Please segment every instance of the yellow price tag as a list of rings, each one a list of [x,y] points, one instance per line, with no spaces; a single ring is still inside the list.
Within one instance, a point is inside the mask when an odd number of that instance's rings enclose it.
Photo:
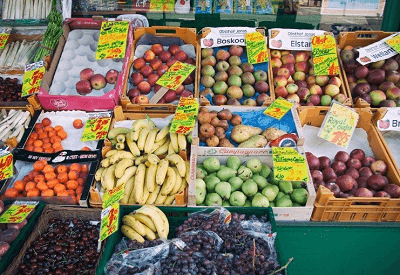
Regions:
[[[124,195],[124,190],[125,184],[121,184],[123,185],[118,186],[113,189],[108,191],[109,192],[104,193],[102,200],[103,200],[103,208],[107,208],[109,206],[122,199]]]
[[[20,223],[25,220],[28,215],[33,211],[38,203],[39,202],[31,202],[15,201],[0,217],[0,223]]]
[[[327,75],[339,75],[339,64],[337,55],[337,51],[336,42],[333,36],[329,35],[319,35],[317,36],[313,36],[311,42],[312,54],[314,66],[314,75],[318,76]]]
[[[31,64],[26,65],[23,79],[22,94],[21,96],[23,97],[38,93],[41,86],[42,79],[44,75],[45,71],[44,63],[43,61],[39,61]]]
[[[13,156],[10,152],[10,154],[7,154],[1,157],[0,158],[0,180],[8,179],[9,178],[13,177]]]
[[[385,41],[385,43],[389,45],[391,47],[397,52],[400,53],[400,34],[398,35],[397,35]]]
[[[104,140],[106,138],[109,128],[111,121],[111,117],[98,117],[94,118],[91,118],[86,121],[85,127],[83,132],[82,135],[81,141],[83,141]]]
[[[293,107],[293,103],[284,99],[280,97],[281,98],[276,99],[264,112],[264,114],[279,120]]]
[[[9,33],[0,33],[0,49],[3,49],[5,46],[9,37]]]
[[[102,241],[114,233],[118,230],[119,219],[119,215],[120,211],[118,202],[117,202],[110,206],[109,206],[101,212],[101,222],[100,241]]]
[[[194,127],[199,107],[199,104],[195,98],[181,97],[176,110],[175,115],[171,124],[170,131],[172,133],[182,134],[186,134],[192,131]]]
[[[309,181],[307,163],[304,157],[293,148],[287,147],[272,147],[273,157],[274,177],[276,180],[289,181]]]
[[[125,57],[127,38],[129,27],[129,21],[104,21],[101,26],[99,39],[96,52],[96,60],[105,59],[110,59],[123,58]]]
[[[246,33],[245,35],[245,39],[248,62],[251,64],[254,64],[268,62],[268,50],[267,50],[265,38],[260,32],[256,31],[257,32],[250,33]]]
[[[156,84],[157,84],[172,90],[176,90],[185,80],[195,69],[196,67],[193,65],[177,61],[157,80]]]

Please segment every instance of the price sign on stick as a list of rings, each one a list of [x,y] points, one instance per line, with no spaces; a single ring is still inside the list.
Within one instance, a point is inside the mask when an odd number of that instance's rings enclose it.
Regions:
[[[106,138],[109,128],[111,121],[111,114],[107,112],[105,113],[101,113],[93,114],[93,116],[90,115],[89,119],[86,121],[82,136],[81,141],[85,141],[102,140]]]
[[[357,124],[359,118],[359,114],[355,110],[345,106],[341,104],[334,100],[330,109],[326,116],[318,134],[318,136],[328,141],[346,149],[348,146]]]
[[[42,79],[44,75],[45,71],[44,63],[43,61],[39,61],[25,66],[25,71],[23,79],[22,93],[21,97],[29,96],[38,93],[41,86]]]
[[[293,104],[293,103],[286,100],[280,97],[281,98],[276,99],[264,112],[264,114],[265,114],[279,120],[292,108]]]
[[[318,76],[329,75],[339,75],[339,65],[338,61],[337,52],[336,42],[333,36],[329,35],[319,35],[317,36],[313,36],[311,42],[313,62],[314,64],[314,75]]]
[[[34,210],[36,206],[39,202],[31,201],[15,201],[0,217],[0,223],[20,223],[25,220],[26,217]]]
[[[122,199],[124,195],[124,190],[125,184],[122,184],[105,193],[104,194],[102,199],[103,201],[103,208],[107,208],[109,206]]]
[[[10,153],[7,154],[0,157],[0,180],[8,179],[9,178],[13,177],[13,155]]]
[[[99,39],[95,56],[97,60],[104,59],[110,59],[123,58],[125,57],[127,38],[129,27],[129,21],[104,21],[101,26]]]
[[[109,206],[101,212],[101,218],[100,237],[100,241],[102,241],[114,233],[118,230],[119,216],[120,211],[118,202],[117,202],[110,206]]]
[[[9,37],[9,33],[0,33],[0,50],[4,48],[6,44]]]
[[[170,131],[171,133],[186,134],[192,131],[195,124],[199,106],[199,104],[195,98],[181,97],[175,113],[175,115],[171,124]]]
[[[195,70],[196,66],[189,64],[177,61],[157,80],[156,84],[157,84],[163,87],[150,99],[149,104],[156,104],[164,95],[169,89],[176,90],[194,70]]]
[[[397,35],[385,41],[386,45],[387,44],[397,52],[400,53],[400,34],[398,35]]]
[[[260,32],[256,31],[257,32],[247,33],[245,35],[246,48],[248,61],[251,64],[263,63],[268,61],[268,52],[267,50],[265,38]]]
[[[293,148],[287,147],[272,147],[273,155],[274,177],[276,180],[289,181],[309,181],[307,164],[305,158]]]

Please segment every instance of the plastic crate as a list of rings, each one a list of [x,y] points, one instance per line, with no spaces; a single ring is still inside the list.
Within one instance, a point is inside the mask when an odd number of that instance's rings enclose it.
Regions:
[[[384,198],[363,198],[359,197],[355,198],[335,198],[332,192],[325,188],[320,187],[317,193],[317,197],[314,204],[314,210],[311,219],[313,221],[330,221],[353,222],[400,221],[400,199]],[[388,170],[386,175],[391,182],[400,185],[400,178],[395,167],[386,150],[381,140],[380,134],[371,122],[372,116],[372,112],[368,109],[356,109],[360,116],[357,126],[357,128],[362,128],[367,132],[369,144],[376,158],[382,160],[387,164]],[[317,127],[321,126],[329,107],[317,107],[311,108],[299,107],[299,116],[302,125],[311,125]],[[371,203],[368,205],[355,205],[359,202],[364,203]]]
[[[190,214],[200,211],[203,211],[204,209],[189,207],[172,208],[166,207],[159,207],[159,209],[165,213],[168,219],[170,228],[169,233],[168,239],[175,238],[175,228],[182,224],[187,218],[188,220]],[[104,274],[104,269],[107,263],[112,256],[113,255],[115,246],[120,242],[123,236],[123,235],[119,229],[118,231],[109,237],[105,246],[103,254],[98,266],[96,273],[96,275],[100,275]],[[276,225],[272,210],[270,207],[266,208],[248,207],[230,207],[228,211],[243,214],[247,216],[255,215],[259,217],[265,215],[267,215],[270,222],[272,226],[272,231],[276,233]],[[139,206],[121,206],[120,209],[119,220],[121,226],[122,223],[122,217],[141,207]],[[279,263],[284,263],[279,257],[279,251],[277,251]],[[210,212],[214,210],[214,208],[207,208],[206,211]]]

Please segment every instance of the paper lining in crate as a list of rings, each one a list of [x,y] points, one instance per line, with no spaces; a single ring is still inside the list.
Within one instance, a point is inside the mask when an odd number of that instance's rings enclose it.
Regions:
[[[122,131],[121,129],[121,133],[130,135],[133,123],[138,120],[143,119],[151,119],[156,127],[160,129],[160,130],[167,126],[172,119],[174,115],[171,114],[161,113],[144,114],[135,112],[123,111],[121,106],[119,106],[114,109],[114,118],[111,123],[110,128],[109,137],[110,139],[110,133],[119,128],[125,128],[130,130]],[[100,182],[95,180],[92,185],[90,191],[90,205],[93,207],[101,207],[103,194]],[[175,195],[175,204],[169,203],[173,206],[185,206],[187,203],[187,188],[186,187]],[[103,159],[104,160],[107,153],[113,150],[115,150],[115,144],[113,147],[114,140],[106,140],[102,151]],[[140,150],[142,155],[134,158],[132,166],[134,165],[138,166],[140,163],[144,163],[150,166],[147,160],[144,160],[142,156],[146,156],[150,155],[147,153],[143,154],[144,150]],[[188,159],[187,155],[190,147],[187,144],[185,148],[179,147],[177,152],[183,161]],[[167,152],[157,155],[158,159],[163,159],[167,156]],[[147,139],[141,142],[139,136],[137,144],[142,143],[146,149]],[[131,147],[129,145],[125,146],[125,152],[130,152]],[[131,205],[137,203],[132,203],[122,202],[123,205]],[[135,174],[128,178],[136,178],[136,171]],[[126,166],[125,169],[129,169],[130,166]],[[126,140],[130,136],[125,136]],[[170,139],[167,135],[165,139]],[[140,158],[142,161],[139,162]]]
[[[310,180],[305,183],[309,195],[305,206],[297,207],[272,207],[275,218],[278,221],[309,221],[314,207],[314,203],[316,195],[313,185],[311,181],[311,176],[307,167],[308,174]],[[199,153],[198,146],[192,145],[190,163],[190,178],[188,200],[188,207],[203,207],[196,205],[196,190],[195,184],[197,176],[196,173],[197,165],[210,157],[207,153],[201,154]],[[272,149],[266,149],[263,154],[255,149],[248,149],[245,155],[242,154],[238,155],[242,163],[253,158],[259,159],[262,163],[268,165],[271,169],[273,166],[272,153]],[[212,155],[222,162],[220,163],[225,165],[227,158],[233,155]],[[304,155],[302,148],[299,148],[299,153]]]
[[[226,107],[218,106],[204,106],[200,108],[205,108],[211,112],[214,111],[230,110],[234,114],[239,114],[242,118],[241,125],[247,125],[261,128],[263,131],[269,128],[275,128],[287,132],[287,134],[296,134],[298,139],[296,145],[294,140],[290,139],[290,142],[281,146],[301,146],[304,142],[304,137],[302,131],[302,129],[296,108],[294,106],[282,119],[278,120],[268,116],[263,113],[266,107],[252,107],[224,106]],[[198,145],[198,150],[199,154],[219,155],[230,154],[245,154],[250,149],[254,152],[259,152],[259,154],[263,154],[270,148],[268,144],[265,148],[240,148],[236,146],[234,147],[208,147],[205,143],[200,140],[199,135],[200,127],[198,119],[192,132],[193,144]],[[232,124],[230,123],[229,128],[225,134],[226,138],[236,145],[232,140],[230,134],[231,134]]]

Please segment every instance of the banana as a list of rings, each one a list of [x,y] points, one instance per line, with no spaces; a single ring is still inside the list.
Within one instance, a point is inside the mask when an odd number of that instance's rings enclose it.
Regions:
[[[158,142],[155,142],[151,150],[150,149],[150,154],[154,153],[157,149],[158,149],[167,141],[167,137],[165,137],[165,138]]]
[[[150,228],[145,225],[143,225],[143,226],[145,230],[146,234],[144,235],[147,240],[151,241],[156,239],[156,235],[155,234]]]
[[[138,204],[143,205],[145,205],[147,200],[148,200],[148,198],[150,194],[147,189],[148,188],[143,187],[143,194],[141,199],[138,203]]]
[[[101,164],[102,167],[106,168],[110,166],[110,158],[106,158],[102,160],[100,164]]]
[[[177,134],[175,133],[170,133],[170,137],[173,149],[176,152],[174,153],[178,153],[179,152],[178,139]]]
[[[161,186],[157,185],[154,191],[155,192],[150,193],[148,200],[147,199],[146,204],[154,204],[155,200],[156,200],[161,189]]]
[[[126,183],[124,189],[124,195],[120,202],[122,204],[127,204],[129,201],[130,196],[134,186],[134,182],[135,178],[133,177],[131,177]]]
[[[101,175],[101,180],[100,178],[102,188],[105,188],[105,176],[107,172],[108,168],[104,168],[104,169]]]
[[[131,240],[135,240],[141,243],[143,243],[145,241],[143,237],[140,235],[134,230],[128,226],[126,225],[122,225],[121,228],[121,232],[127,237]]]
[[[164,181],[167,174],[168,164],[168,160],[162,159],[159,163],[157,168],[156,177],[156,181],[157,185],[162,185]]]
[[[157,165],[155,164],[151,164],[147,171],[146,180],[145,189],[147,189],[149,193],[152,193],[156,188],[156,179]]]
[[[124,143],[126,139],[125,134],[120,134],[116,136],[116,141],[119,143]]]
[[[137,168],[136,166],[131,166],[126,169],[122,177],[117,180],[116,186],[119,186],[123,184],[128,182],[129,179],[135,175]]]
[[[159,205],[160,205],[164,204],[165,200],[166,202],[167,196],[165,196],[160,193],[159,193],[154,203],[154,204]]]
[[[129,130],[131,129],[126,128],[118,127],[114,128],[111,128],[113,129],[109,130],[107,138],[111,140],[116,138],[119,134],[125,134],[131,131]]]
[[[133,229],[142,236],[146,233],[142,223],[141,223],[137,220],[131,215],[125,215],[122,219],[122,223],[132,228]]]
[[[150,132],[150,130],[149,128],[146,128],[142,129],[139,135],[139,139],[138,137],[137,143],[139,150],[143,151],[144,149],[145,144],[147,137]]]
[[[178,138],[177,136],[178,141],[178,145],[180,149],[181,150],[186,151],[187,144],[186,137],[186,136],[182,134],[178,134]]]
[[[157,128],[155,128],[151,130],[147,136],[145,143],[144,150],[145,153],[150,153],[151,150],[155,142],[155,140],[157,133],[160,130]]]
[[[178,192],[180,189],[182,183],[182,179],[179,175],[179,173],[176,167],[171,168],[173,169],[176,175],[176,182],[174,186],[174,187],[170,193],[170,194],[174,194],[178,193]]]
[[[110,157],[110,162],[111,164],[115,164],[116,163],[122,159],[130,159],[135,160],[135,155],[134,157],[132,153],[125,151],[120,151]]]
[[[132,128],[133,132],[140,132],[141,129],[146,128],[152,129],[156,126],[155,125],[152,120],[148,117],[145,119],[136,120],[132,125]]]
[[[190,165],[188,161],[185,161],[186,170],[185,177],[186,182],[189,183],[190,181]]]
[[[122,159],[121,161],[117,163],[115,171],[115,175],[118,179],[122,177],[123,176],[125,171],[128,167],[133,166],[133,160],[131,159]]]
[[[108,190],[112,190],[115,186],[115,174],[116,164],[113,164],[108,168],[106,173],[104,177],[104,188]]]
[[[136,202],[140,202],[142,199],[144,190],[144,181],[146,173],[146,167],[144,164],[140,164],[137,169],[136,175],[135,178],[135,189],[134,198]]]
[[[135,213],[140,213],[145,215],[152,219],[153,222],[157,230],[157,232],[160,237],[161,238],[166,239],[168,235],[169,229],[169,224],[165,222],[165,220],[161,214],[155,209],[152,207],[148,205],[146,205],[135,211]]]
[[[171,193],[176,183],[176,177],[180,175],[176,175],[174,171],[171,167],[168,167],[167,172],[167,176],[162,186],[162,188],[160,192],[162,195],[166,196]]]
[[[147,168],[149,168],[151,164],[148,160],[143,164],[145,164]]]
[[[135,160],[135,165],[140,165],[141,163],[145,163],[147,160],[147,156],[141,156]]]
[[[105,154],[105,157],[108,158],[117,153],[119,151],[117,150],[113,149],[109,151]]]
[[[168,152],[169,144],[170,146],[170,141],[168,138],[163,145],[154,151],[154,154],[157,155],[162,155],[167,153]]]
[[[148,216],[138,213],[134,214],[134,213],[129,214],[134,216],[133,217],[139,221],[143,224],[145,225],[154,232],[156,232],[156,228],[153,222]]]
[[[174,202],[175,198],[175,194],[171,194],[173,195],[168,195],[166,201],[165,199],[164,205],[170,205]]]
[[[173,154],[171,155],[167,155],[165,159],[172,162],[177,168],[181,177],[185,177],[187,168],[184,160],[177,154]]]
[[[125,148],[125,144],[123,143],[117,143],[115,147],[116,147],[116,149],[120,151],[120,150],[124,150]]]
[[[149,154],[148,156],[148,160],[150,163],[151,164],[155,164],[157,165],[160,161],[159,157],[157,155],[153,154]]]
[[[172,140],[169,144],[168,148],[168,152],[167,155],[175,154],[174,147],[173,149]]]
[[[127,134],[126,142],[128,146],[128,147],[131,152],[135,157],[139,157],[141,154],[139,149],[136,143],[137,142],[132,141],[130,137],[132,134],[132,132],[131,132]]]
[[[182,178],[182,183],[178,192],[179,194],[180,191],[184,191],[187,186],[188,186],[187,182],[185,178]]]
[[[170,129],[169,125],[166,126],[158,133],[156,137],[155,142],[159,142],[160,141],[166,137],[167,137],[168,134]]]
[[[163,220],[166,227],[167,234],[168,236],[169,230],[169,222],[165,214],[157,207],[152,205],[148,205],[147,207],[154,210],[157,214],[158,213],[162,220]],[[160,237],[161,237],[159,233],[158,233]]]
[[[95,174],[95,179],[96,181],[100,181],[101,179],[102,172],[103,172],[105,168],[104,167],[100,167],[100,169],[99,167]]]

